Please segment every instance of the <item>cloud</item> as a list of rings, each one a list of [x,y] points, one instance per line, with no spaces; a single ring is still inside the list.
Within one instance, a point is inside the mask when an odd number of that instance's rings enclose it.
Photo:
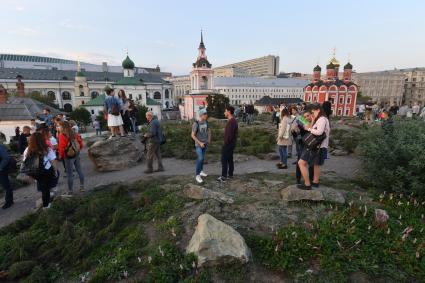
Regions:
[[[59,27],[60,26],[64,28],[78,30],[87,30],[92,29],[88,26],[72,22],[71,20],[67,19],[65,19],[59,23]]]
[[[21,6],[16,6],[15,9],[16,11],[21,12],[25,10],[25,7]]]
[[[22,26],[24,27],[18,27],[7,32],[9,33],[9,34],[25,36],[36,36],[40,34],[40,33],[37,29],[29,27],[28,27]]]

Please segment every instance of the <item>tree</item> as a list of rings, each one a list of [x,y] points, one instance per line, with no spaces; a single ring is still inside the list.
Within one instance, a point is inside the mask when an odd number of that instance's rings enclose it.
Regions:
[[[42,103],[55,108],[58,108],[58,106],[55,102],[55,98],[51,96],[41,94],[41,93],[37,91],[33,91],[27,96]]]
[[[70,113],[70,118],[85,125],[87,125],[91,123],[91,115],[89,111],[85,108],[83,107],[79,107]]]
[[[207,107],[209,116],[220,119],[224,119],[224,115],[225,107],[229,105],[229,98],[224,95],[224,94],[217,93],[215,94],[209,94],[206,100],[207,100]]]
[[[359,91],[357,95],[357,103],[363,104],[368,102],[372,100],[372,98],[368,96],[364,96],[363,97],[362,92]]]
[[[136,108],[136,116],[137,124],[140,125],[141,125],[147,122],[146,116],[146,112],[148,112],[148,108],[146,106],[142,105],[137,105]]]
[[[99,121],[102,131],[104,131],[108,130],[107,124],[107,120],[105,118],[104,113],[103,111],[99,111],[99,113],[96,117],[95,119],[98,121]]]

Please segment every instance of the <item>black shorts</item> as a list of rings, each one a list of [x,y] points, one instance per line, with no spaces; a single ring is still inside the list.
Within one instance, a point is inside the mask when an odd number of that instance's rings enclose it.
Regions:
[[[327,158],[327,148],[321,148],[318,150],[314,150],[304,149],[301,155],[300,159],[305,161],[309,163],[309,165],[317,165],[322,166]]]

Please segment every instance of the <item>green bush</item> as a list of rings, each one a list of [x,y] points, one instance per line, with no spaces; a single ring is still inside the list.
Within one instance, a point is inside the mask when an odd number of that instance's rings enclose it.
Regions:
[[[425,198],[425,122],[411,120],[409,121],[395,121],[392,127],[385,130],[380,127],[373,127],[365,131],[361,139],[360,146],[362,156],[364,173],[368,181],[376,188],[382,191],[390,191],[406,193],[414,193]]]
[[[27,260],[29,261],[23,261],[17,262],[11,265],[10,267],[9,274],[9,278],[12,279],[17,279],[30,274],[35,266],[36,266],[36,263],[33,261]]]

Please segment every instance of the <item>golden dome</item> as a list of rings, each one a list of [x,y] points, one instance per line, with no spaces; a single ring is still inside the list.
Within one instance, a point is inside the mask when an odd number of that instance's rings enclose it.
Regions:
[[[331,62],[334,66],[339,67],[340,65],[339,61],[334,57],[329,61],[330,64]]]

